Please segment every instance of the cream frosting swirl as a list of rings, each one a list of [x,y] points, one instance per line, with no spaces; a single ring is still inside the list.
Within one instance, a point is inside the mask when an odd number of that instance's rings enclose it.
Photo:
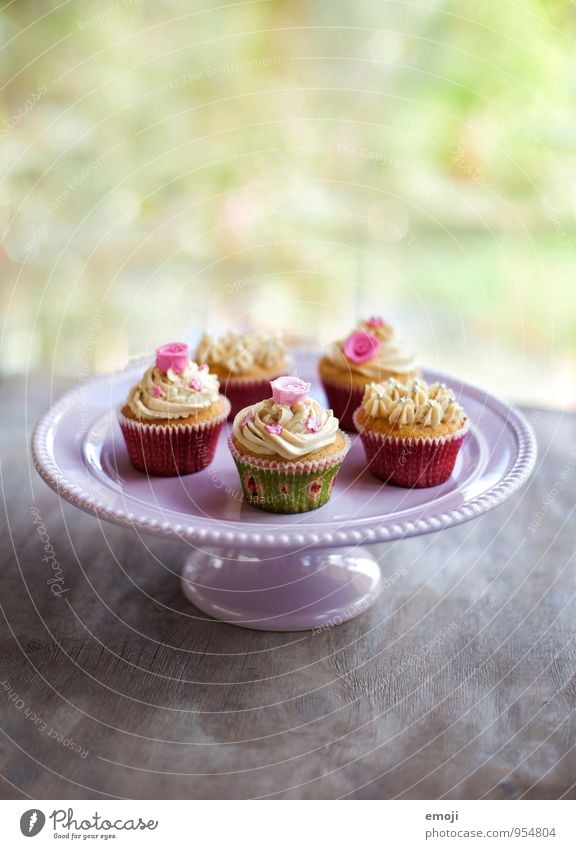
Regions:
[[[353,362],[347,358],[344,352],[345,340],[341,340],[332,344],[326,351],[326,355],[331,362],[340,369],[349,370],[354,373],[360,374],[371,380],[376,381],[380,380],[385,373],[390,372],[401,375],[408,375],[417,371],[418,367],[414,358],[408,351],[403,341],[393,326],[385,322],[377,325],[368,321],[360,321],[356,329],[375,337],[380,342],[375,356],[363,362]]]
[[[281,372],[287,360],[287,348],[282,339],[276,336],[266,336],[254,334],[241,334],[230,331],[218,339],[209,334],[204,334],[199,342],[195,355],[196,360],[212,366],[218,366],[226,368],[231,374],[241,374],[250,370],[255,367],[266,369],[278,368]]]
[[[465,420],[466,416],[463,409],[457,402],[453,391],[441,383],[428,384],[423,380],[415,379],[402,383],[393,378],[381,383],[371,383],[366,386],[361,406],[368,417],[387,419],[392,426],[415,425],[425,427],[434,427],[443,424]]]
[[[127,400],[130,409],[138,418],[153,419],[175,419],[190,416],[212,405],[219,397],[219,379],[207,369],[190,360],[182,372],[177,372],[170,368],[165,372],[153,364],[147,369],[140,380],[130,391]]]
[[[335,442],[339,429],[339,422],[330,409],[326,410],[315,400],[308,398],[291,406],[277,403],[271,398],[241,410],[236,416],[233,425],[233,435],[238,444],[249,453],[259,456],[268,456],[276,454],[287,460],[295,460],[317,451]]]

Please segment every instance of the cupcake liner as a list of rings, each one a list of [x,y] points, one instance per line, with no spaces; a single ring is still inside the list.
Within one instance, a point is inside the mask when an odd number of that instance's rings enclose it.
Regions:
[[[213,460],[221,430],[224,426],[229,411],[226,411],[216,419],[196,424],[174,425],[159,425],[140,422],[127,418],[119,411],[118,418],[131,463],[137,470],[152,476],[174,476],[185,475],[200,471],[208,466]]]
[[[267,512],[291,514],[307,512],[323,506],[330,498],[336,478],[351,444],[347,436],[344,448],[338,453],[316,461],[277,462],[240,454],[230,436],[228,443],[240,476],[243,494],[246,502]]]
[[[434,438],[402,438],[375,433],[357,426],[364,446],[369,468],[373,475],[386,483],[405,488],[422,488],[436,486],[446,481],[453,471],[458,453],[467,435],[469,429],[468,422],[463,428],[451,435]]]
[[[321,378],[328,402],[328,406],[333,410],[335,416],[339,419],[339,423],[341,428],[350,432],[356,432],[356,427],[354,423],[353,416],[356,410],[361,404],[364,393],[364,387],[350,386],[346,387],[333,383]]]
[[[275,378],[245,379],[230,379],[227,383],[221,382],[221,391],[226,397],[230,403],[231,407],[228,419],[233,420],[237,413],[246,407],[257,403],[271,396],[270,381]]]

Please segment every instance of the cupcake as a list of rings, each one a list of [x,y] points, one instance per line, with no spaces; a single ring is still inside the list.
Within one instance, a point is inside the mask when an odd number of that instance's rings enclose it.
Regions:
[[[349,437],[340,430],[338,419],[309,396],[310,384],[294,377],[283,376],[271,382],[272,397],[241,410],[235,417],[229,446],[238,470],[245,499],[249,503],[265,511],[276,513],[302,513],[321,507],[329,500],[337,474],[351,445]]]
[[[428,384],[422,380],[414,379],[401,383],[393,378],[381,383],[372,383],[366,387],[361,405],[354,415],[354,422],[363,442],[370,471],[378,478],[393,485],[410,488],[435,486],[446,481],[453,471],[457,455],[469,429],[469,421],[463,409],[456,401],[453,391],[441,383]]]
[[[374,317],[359,322],[357,327],[346,339],[338,341],[329,346],[319,363],[319,373],[329,402],[344,429],[354,431],[353,414],[360,405],[366,385],[373,382],[380,382],[393,377],[405,381],[418,375],[417,366],[413,358],[406,350],[395,329],[380,317]]]
[[[222,391],[231,403],[230,420],[243,408],[256,403],[267,396],[271,380],[289,371],[290,365],[285,344],[279,337],[229,332],[217,339],[206,333],[201,339],[195,354],[196,361],[207,364],[218,377],[222,386]]]
[[[198,365],[190,359],[188,345],[181,343],[170,343],[157,348],[155,361],[129,393],[118,414],[119,421],[132,465],[138,470],[150,475],[165,476],[184,475],[199,471],[209,465],[214,456],[219,434],[226,421],[230,407],[229,402],[219,391],[218,377],[211,373],[206,365]]]

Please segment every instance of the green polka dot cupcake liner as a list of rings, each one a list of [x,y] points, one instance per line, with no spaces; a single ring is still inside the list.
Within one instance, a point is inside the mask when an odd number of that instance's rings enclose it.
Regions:
[[[347,436],[345,447],[338,453],[317,461],[302,461],[281,463],[242,455],[238,452],[230,437],[229,446],[239,473],[244,500],[251,505],[266,512],[291,514],[307,512],[317,509],[327,503],[331,496],[336,478],[351,444]]]

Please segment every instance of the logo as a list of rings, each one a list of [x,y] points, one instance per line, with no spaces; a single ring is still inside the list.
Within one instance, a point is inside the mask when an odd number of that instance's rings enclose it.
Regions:
[[[45,825],[45,815],[40,809],[31,809],[22,814],[20,821],[20,828],[23,835],[28,837],[32,837],[38,835]]]

